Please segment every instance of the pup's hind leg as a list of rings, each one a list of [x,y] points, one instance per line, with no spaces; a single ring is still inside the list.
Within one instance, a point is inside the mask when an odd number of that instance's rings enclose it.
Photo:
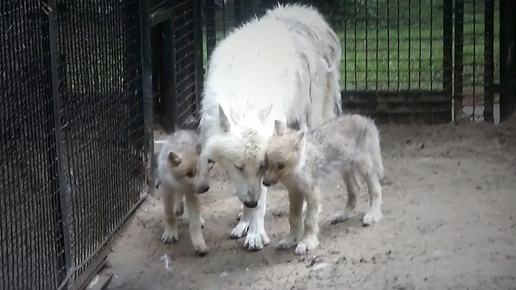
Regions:
[[[306,194],[307,208],[305,220],[304,224],[305,228],[304,235],[303,239],[299,242],[296,248],[295,253],[299,255],[306,255],[308,251],[315,249],[319,244],[318,234],[319,230],[319,215],[321,207],[320,196],[319,188],[316,186],[311,193]]]
[[[189,226],[190,236],[192,243],[194,249],[197,255],[201,256],[205,256],[208,252],[208,248],[203,237],[202,229],[203,219],[201,213],[200,203],[196,194],[186,194],[186,204],[189,214]]]
[[[301,192],[289,190],[288,192],[289,196],[289,200],[290,208],[288,218],[290,229],[289,233],[287,237],[279,241],[276,246],[276,249],[280,250],[284,249],[288,249],[296,246],[302,237],[303,233],[303,212],[304,196]]]
[[[359,195],[360,189],[360,184],[355,171],[352,170],[343,174],[343,179],[345,183],[348,197],[347,202],[345,207],[342,211],[335,213],[331,220],[331,224],[335,224],[347,220],[352,215],[357,203],[357,199]]]
[[[177,221],[177,217],[175,211],[175,205],[174,207],[176,197],[174,195],[176,194],[171,190],[167,189],[163,186],[160,187],[163,202],[164,210],[164,232],[162,236],[162,243],[168,243],[178,241]]]
[[[382,203],[382,188],[378,177],[378,173],[373,169],[367,170],[367,172],[365,177],[370,197],[370,206],[363,219],[363,224],[367,226],[367,225],[371,225],[381,220],[382,216],[382,209],[381,211]]]

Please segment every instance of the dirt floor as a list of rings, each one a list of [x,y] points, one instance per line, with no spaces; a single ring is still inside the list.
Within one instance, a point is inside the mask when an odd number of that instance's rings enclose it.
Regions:
[[[288,205],[287,194],[279,187],[269,190],[266,229],[272,243],[260,252],[248,252],[242,248],[243,240],[230,240],[229,235],[241,205],[233,194],[234,188],[220,172],[215,174],[212,190],[202,197],[206,221],[204,232],[206,241],[211,251],[206,257],[200,258],[194,255],[190,242],[187,223],[183,221],[180,227],[180,240],[177,244],[165,245],[160,242],[163,227],[161,221],[162,212],[161,201],[150,198],[137,213],[115,244],[108,259],[115,274],[109,289],[379,289],[516,289],[516,115],[510,121],[497,126],[481,123],[450,124],[439,126],[380,126],[386,175],[390,183],[384,186],[384,219],[369,229],[362,227],[360,220],[367,206],[367,194],[363,189],[355,219],[332,226],[328,220],[335,210],[343,207],[345,200],[345,187],[337,183],[325,186],[319,248],[304,257],[295,256],[293,250],[278,252],[273,246],[288,230],[287,212]]]

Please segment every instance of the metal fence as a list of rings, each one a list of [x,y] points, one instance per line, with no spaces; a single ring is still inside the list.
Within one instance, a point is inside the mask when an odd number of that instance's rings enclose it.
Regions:
[[[343,50],[341,69],[341,83],[344,109],[372,116],[379,122],[398,123],[439,123],[448,122],[455,118],[468,118],[472,120],[499,121],[498,111],[500,72],[500,2],[493,0],[372,0],[368,1],[350,0],[305,1],[237,0],[206,0],[203,7],[206,51],[204,57],[208,57],[218,41],[224,37],[233,27],[255,15],[260,15],[277,2],[286,3],[293,2],[311,4],[322,12],[340,37]],[[514,5],[506,1],[507,8],[514,13]]]
[[[149,183],[151,136],[148,124],[152,117],[151,111],[146,104],[153,104],[142,95],[142,61],[139,0],[105,0],[101,1],[79,0],[3,0],[0,5],[0,165],[1,169],[0,194],[0,289],[45,289],[68,288],[82,283],[106,255],[107,245],[114,233],[143,199]]]

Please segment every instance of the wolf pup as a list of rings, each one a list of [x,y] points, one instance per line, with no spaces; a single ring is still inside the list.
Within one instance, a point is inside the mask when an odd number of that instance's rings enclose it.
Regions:
[[[296,246],[296,254],[302,255],[318,246],[318,225],[321,199],[319,185],[327,176],[338,172],[346,184],[348,198],[347,203],[343,210],[335,215],[332,219],[332,224],[346,220],[352,213],[355,208],[360,188],[359,176],[366,180],[370,197],[370,205],[369,209],[363,218],[363,225],[371,225],[382,218],[382,189],[380,181],[383,177],[383,167],[378,130],[371,119],[358,115],[342,115],[308,132],[289,129],[282,121],[275,121],[275,132],[267,150],[263,181],[264,186],[271,186],[281,181],[287,189],[289,194],[290,208],[289,218],[290,230],[288,236],[277,244],[276,249],[286,249]],[[307,210],[303,230],[302,207],[304,199],[307,203]]]
[[[177,220],[177,216],[183,213],[183,198],[189,217],[189,231],[194,250],[199,256],[203,256],[207,254],[208,248],[203,237],[202,230],[204,222],[201,212],[200,202],[195,192],[195,177],[197,173],[197,167],[200,151],[200,146],[198,133],[193,130],[177,130],[164,143],[157,159],[157,189],[162,196],[164,209],[164,224],[165,228],[162,238],[162,243],[168,243],[178,241]]]

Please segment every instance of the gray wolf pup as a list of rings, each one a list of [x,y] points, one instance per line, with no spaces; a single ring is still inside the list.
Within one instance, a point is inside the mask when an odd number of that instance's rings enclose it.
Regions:
[[[333,217],[332,223],[344,221],[350,216],[355,208],[360,187],[359,176],[367,182],[370,198],[370,205],[369,209],[363,218],[363,225],[370,225],[382,219],[382,189],[380,181],[383,177],[383,168],[378,130],[371,119],[358,115],[342,115],[308,132],[289,129],[284,122],[275,121],[275,132],[267,150],[263,182],[266,187],[276,184],[279,180],[287,189],[289,194],[290,208],[289,218],[290,234],[276,245],[279,250],[296,246],[295,254],[304,254],[318,246],[318,224],[321,198],[319,189],[319,185],[325,177],[335,173],[340,174],[346,184],[348,199],[344,209]],[[307,208],[303,232],[302,207],[304,199],[307,203]]]
[[[177,220],[177,215],[183,214],[183,204],[186,203],[186,207],[189,217],[189,231],[194,250],[199,256],[203,256],[207,254],[208,248],[203,238],[202,229],[204,222],[201,212],[200,202],[195,192],[195,177],[197,173],[197,167],[200,151],[200,146],[198,133],[193,130],[176,130],[164,143],[157,159],[157,169],[156,167],[158,189],[157,190],[162,197],[164,209],[164,224],[165,228],[162,238],[163,243],[168,243],[178,241]]]

